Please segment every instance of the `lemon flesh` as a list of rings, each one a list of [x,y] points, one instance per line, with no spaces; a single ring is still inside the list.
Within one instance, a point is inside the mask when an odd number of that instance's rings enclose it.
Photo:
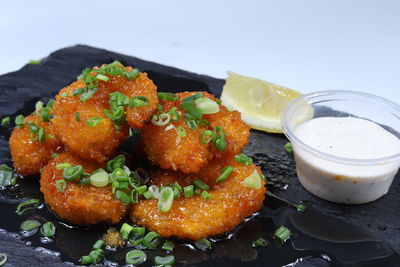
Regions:
[[[242,120],[246,122],[251,128],[272,133],[282,133],[281,120],[281,116],[286,105],[301,94],[298,92],[288,88],[268,82],[257,79],[244,76],[232,72],[228,72],[228,77],[222,91],[221,99],[223,104],[230,110],[237,110],[241,112]]]

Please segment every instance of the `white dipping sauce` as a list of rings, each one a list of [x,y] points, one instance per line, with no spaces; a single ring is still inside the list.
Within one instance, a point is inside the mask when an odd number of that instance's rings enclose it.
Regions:
[[[295,136],[310,147],[333,156],[350,159],[345,162],[338,162],[320,155],[314,154],[293,142],[294,152],[298,177],[302,185],[310,192],[324,199],[338,203],[357,204],[366,203],[377,199],[387,192],[400,165],[400,160],[385,162],[376,161],[369,164],[356,164],[352,159],[360,160],[365,159],[372,160],[390,156],[400,153],[400,140],[377,124],[364,119],[348,117],[321,117],[304,122],[296,126],[294,130]]]

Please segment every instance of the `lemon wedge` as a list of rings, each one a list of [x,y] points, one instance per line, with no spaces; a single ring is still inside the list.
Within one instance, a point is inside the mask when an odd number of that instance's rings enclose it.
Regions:
[[[286,105],[295,98],[301,95],[300,93],[291,89],[265,81],[240,75],[232,72],[228,72],[228,77],[224,86],[221,97],[222,102],[228,109],[240,111],[242,118],[251,128],[272,133],[282,133],[281,120],[282,113]]]

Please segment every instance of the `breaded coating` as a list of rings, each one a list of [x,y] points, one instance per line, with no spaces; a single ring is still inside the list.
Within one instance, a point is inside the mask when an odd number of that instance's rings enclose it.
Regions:
[[[105,108],[110,110],[109,98],[111,93],[119,91],[130,98],[134,96],[145,96],[149,101],[149,106],[136,107],[132,108],[125,106],[126,118],[131,127],[139,128],[148,120],[158,104],[157,92],[155,86],[145,73],[140,73],[139,77],[130,81],[121,76],[109,76],[109,81],[99,81],[97,92],[85,102],[81,101],[79,95],[75,96],[72,94],[76,89],[86,87],[85,83],[81,79],[62,89],[56,97],[56,101],[54,105],[54,111],[55,117],[52,121],[55,127],[57,134],[68,148],[82,158],[95,160],[101,163],[107,160],[108,156],[114,154],[119,145],[128,137],[129,127],[127,123],[121,123],[121,129],[117,129],[113,121],[106,116],[104,112]],[[86,123],[89,118],[97,118],[101,120],[98,125],[92,127],[87,125]],[[80,120],[75,119],[78,111]],[[131,69],[131,66],[125,69]]]
[[[226,233],[232,230],[246,218],[254,213],[261,207],[265,197],[266,190],[264,180],[260,189],[254,189],[246,187],[242,184],[243,180],[253,173],[255,169],[261,174],[260,168],[252,164],[248,166],[226,159],[214,159],[211,163],[204,168],[197,174],[187,174],[165,170],[153,171],[151,183],[161,186],[170,183],[178,182],[182,188],[190,184],[194,179],[200,179],[210,186],[209,194],[212,199],[206,200],[200,195],[195,195],[187,199],[182,195],[173,202],[171,209],[167,212],[162,212],[158,210],[156,199],[146,200],[141,200],[138,205],[133,205],[130,211],[130,218],[135,222],[157,232],[164,237],[174,236],[180,238],[186,238],[194,240],[214,235]],[[220,176],[222,168],[228,165],[232,165],[235,169],[227,179],[215,185],[216,179]]]
[[[34,139],[30,132],[29,127],[26,123],[21,128],[15,127],[12,132],[9,141],[12,158],[16,172],[21,175],[39,174],[41,168],[45,166],[50,159],[53,153],[60,153],[64,151],[63,144],[55,135],[52,123],[48,122],[43,122],[39,116],[35,114],[31,115],[26,117],[24,122],[31,122],[37,126],[43,128],[46,136],[44,142],[40,144],[39,140],[31,140]]]
[[[178,170],[185,173],[196,173],[210,161],[214,156],[219,157],[231,157],[239,153],[242,148],[247,144],[250,133],[250,127],[245,124],[241,119],[238,111],[229,112],[222,104],[218,113],[206,115],[202,117],[210,123],[209,127],[200,125],[194,130],[190,130],[183,119],[185,112],[179,107],[183,99],[199,92],[185,92],[175,94],[179,97],[178,101],[161,100],[160,103],[165,113],[175,107],[180,115],[180,121],[172,121],[168,124],[163,126],[159,126],[152,123],[146,124],[141,131],[141,144],[150,161],[154,164],[158,165],[162,168],[167,169]],[[220,126],[225,130],[226,138],[226,149],[220,152],[212,142],[204,145],[201,141],[201,135],[206,130],[213,130],[215,126]],[[179,138],[175,129],[179,127],[185,128],[186,136]],[[214,96],[204,91],[202,95],[214,101],[218,100]],[[171,125],[175,126],[171,130]]]
[[[82,165],[84,172],[90,173],[95,170],[102,167],[102,165],[94,161],[83,160],[69,152],[66,152],[51,160],[44,168],[41,174],[40,185],[40,189],[44,196],[45,201],[56,214],[61,218],[75,224],[95,224],[100,222],[117,223],[125,216],[126,210],[125,205],[115,198],[111,191],[111,186],[101,187],[95,187],[91,185],[83,186],[76,182],[67,182],[64,193],[59,192],[56,187],[56,181],[62,179],[62,170],[58,170],[54,167],[60,163],[69,163],[73,166],[78,165]]]

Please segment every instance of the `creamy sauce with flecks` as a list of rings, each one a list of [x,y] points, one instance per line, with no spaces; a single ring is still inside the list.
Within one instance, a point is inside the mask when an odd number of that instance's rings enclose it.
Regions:
[[[312,193],[322,198],[336,202],[352,204],[358,204],[372,201],[387,193],[391,183],[400,166],[400,159],[388,162],[378,162],[368,165],[358,165],[350,163],[341,163],[313,154],[294,144],[297,170],[300,181],[304,187]],[[391,156],[400,153],[400,140],[394,135],[375,123],[364,119],[348,117],[320,117],[298,124],[294,130],[295,135],[306,144],[319,151],[338,157],[352,159],[377,159]]]

